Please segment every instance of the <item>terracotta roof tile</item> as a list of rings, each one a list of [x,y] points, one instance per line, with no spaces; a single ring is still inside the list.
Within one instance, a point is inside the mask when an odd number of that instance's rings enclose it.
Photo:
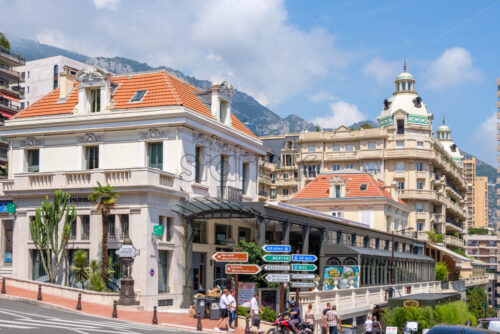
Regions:
[[[315,180],[310,182],[299,192],[294,197],[294,199],[325,199],[329,198],[329,187],[330,189],[329,179],[333,177],[341,177],[347,181],[346,186],[346,198],[379,197],[385,197],[391,199],[393,199],[388,191],[384,188],[385,186],[382,181],[375,179],[372,175],[363,173],[357,174],[338,174],[318,175]],[[360,190],[360,184],[367,184],[367,190]],[[398,198],[398,202],[405,205],[404,201]]]
[[[163,106],[183,106],[207,117],[214,118],[209,109],[195,93],[201,92],[196,88],[182,81],[163,70],[159,72],[139,74],[116,76],[111,79],[118,86],[115,90],[112,97],[112,110],[143,108]],[[56,103],[59,99],[59,87],[34,104],[18,113],[15,117],[18,118],[62,114],[72,113],[78,101],[78,89],[74,89],[64,103]],[[237,130],[253,137],[258,137],[252,132],[231,113],[232,126]],[[141,101],[135,102],[130,101],[135,93],[140,90],[146,90],[147,92],[144,96]],[[75,88],[77,84],[75,81]]]

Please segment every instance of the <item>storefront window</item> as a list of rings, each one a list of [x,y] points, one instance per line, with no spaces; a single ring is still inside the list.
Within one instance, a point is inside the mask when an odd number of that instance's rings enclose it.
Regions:
[[[223,225],[215,224],[215,244],[220,245],[225,245],[227,241],[231,236],[231,226],[229,225]]]

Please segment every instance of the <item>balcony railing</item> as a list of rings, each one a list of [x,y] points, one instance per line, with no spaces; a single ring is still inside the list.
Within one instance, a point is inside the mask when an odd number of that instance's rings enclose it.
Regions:
[[[243,197],[242,189],[237,188],[229,186],[220,186],[218,187],[217,188],[217,196],[218,198],[232,201],[242,201],[242,195]]]
[[[446,235],[445,239],[446,243],[446,244],[450,244],[458,247],[463,248],[465,247],[465,241],[462,239],[450,235]]]
[[[14,52],[4,47],[0,46],[0,54],[8,55],[9,56],[16,59],[20,62],[24,63],[25,61],[25,57],[20,54]]]
[[[431,190],[425,190],[407,189],[403,189],[398,191],[399,196],[403,199],[420,199],[427,200],[438,201],[438,196],[436,192]]]
[[[488,284],[489,280],[489,277],[487,275],[483,276],[471,277],[462,279],[467,287],[478,285]]]
[[[13,111],[19,111],[19,106],[15,105],[12,101],[8,100],[0,100],[0,106],[3,107],[7,108]]]

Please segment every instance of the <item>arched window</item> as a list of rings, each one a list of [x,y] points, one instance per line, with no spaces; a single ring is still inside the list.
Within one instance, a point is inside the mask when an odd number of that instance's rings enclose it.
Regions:
[[[56,89],[58,86],[58,65],[54,65],[54,70],[53,85],[53,89]]]
[[[58,74],[58,65],[54,65],[54,76],[57,76]]]
[[[407,83],[406,82],[402,82],[402,89],[403,91],[406,90],[406,85]]]

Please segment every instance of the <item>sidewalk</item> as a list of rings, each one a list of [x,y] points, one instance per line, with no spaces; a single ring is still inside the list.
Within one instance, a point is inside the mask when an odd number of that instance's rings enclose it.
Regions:
[[[42,291],[43,301],[37,301],[38,292],[10,286],[6,283],[6,294],[0,294],[0,298],[15,298],[19,300],[29,300],[44,306],[67,309],[69,311],[82,313],[107,318],[112,318],[112,307],[94,303],[89,303],[82,299],[82,311],[76,311],[77,300],[46,294]],[[184,314],[164,312],[158,312],[157,315],[159,326],[164,326],[170,328],[174,328],[191,331],[196,330],[197,319],[191,318],[188,314]],[[118,320],[148,324],[152,325],[153,311],[134,311],[121,309],[120,305],[117,305]],[[211,333],[218,322],[214,320],[202,319],[203,332]],[[244,334],[245,320],[240,318],[239,321],[239,326],[234,333],[239,334]]]

